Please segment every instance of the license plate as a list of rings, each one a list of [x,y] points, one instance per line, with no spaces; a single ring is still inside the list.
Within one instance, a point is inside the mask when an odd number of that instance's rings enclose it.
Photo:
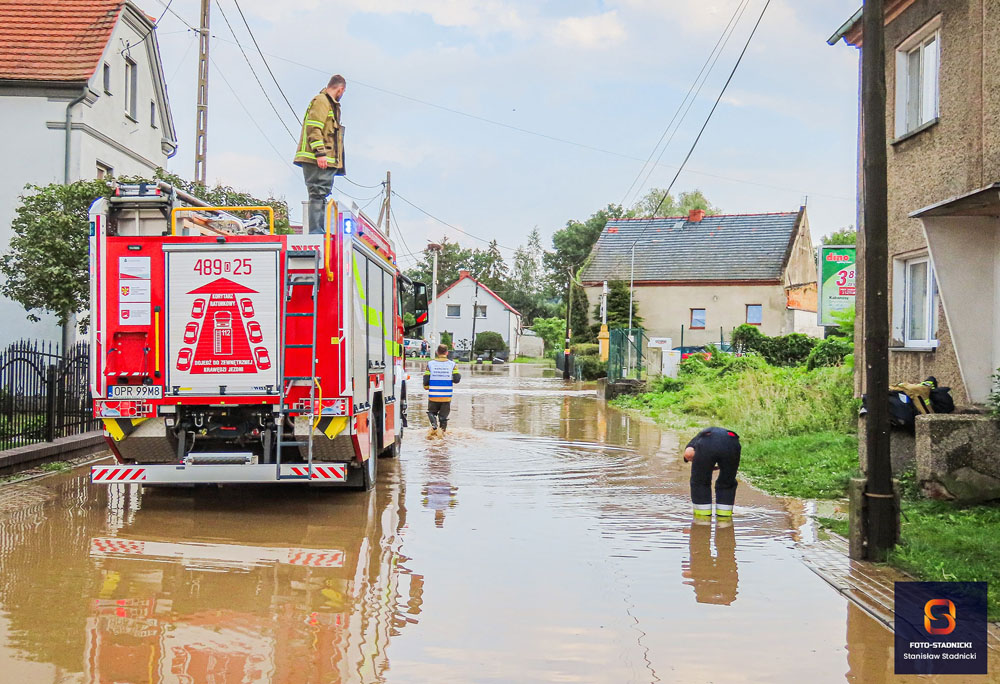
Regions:
[[[162,399],[163,395],[163,387],[158,385],[111,385],[108,390],[108,399]]]

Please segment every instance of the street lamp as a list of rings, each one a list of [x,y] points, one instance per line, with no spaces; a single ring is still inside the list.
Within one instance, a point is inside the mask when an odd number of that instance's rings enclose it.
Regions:
[[[427,248],[432,254],[432,292],[431,315],[431,334],[430,338],[432,346],[439,344],[438,337],[438,313],[437,290],[437,281],[438,255],[442,248],[442,244],[432,243],[428,243]]]

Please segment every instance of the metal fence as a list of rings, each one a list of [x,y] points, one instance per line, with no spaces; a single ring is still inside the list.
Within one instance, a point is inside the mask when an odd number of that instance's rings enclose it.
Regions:
[[[609,331],[608,383],[623,379],[641,379],[645,373],[648,338],[641,328],[617,328]]]
[[[89,344],[80,342],[63,355],[57,344],[24,340],[12,344],[0,354],[0,450],[4,450],[82,433],[99,429],[99,423],[94,419],[89,388]]]

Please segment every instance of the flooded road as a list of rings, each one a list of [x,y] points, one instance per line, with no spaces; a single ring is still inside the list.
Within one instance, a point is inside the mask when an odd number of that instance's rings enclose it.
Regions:
[[[382,460],[374,493],[235,487],[191,493],[142,490],[135,484],[93,488],[82,471],[0,488],[0,682],[189,683],[435,682],[905,682],[892,676],[892,633],[848,602],[801,562],[796,540],[810,532],[782,502],[741,486],[732,524],[692,522],[684,467],[677,457],[678,436],[603,406],[589,389],[544,376],[542,369],[516,366],[468,373],[459,387],[446,441],[426,441],[423,393],[411,391],[411,425],[399,460]]]

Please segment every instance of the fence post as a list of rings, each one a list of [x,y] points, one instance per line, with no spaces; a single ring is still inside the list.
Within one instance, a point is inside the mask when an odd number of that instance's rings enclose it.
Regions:
[[[45,441],[54,442],[56,413],[56,365],[48,365],[46,372],[46,410]]]

